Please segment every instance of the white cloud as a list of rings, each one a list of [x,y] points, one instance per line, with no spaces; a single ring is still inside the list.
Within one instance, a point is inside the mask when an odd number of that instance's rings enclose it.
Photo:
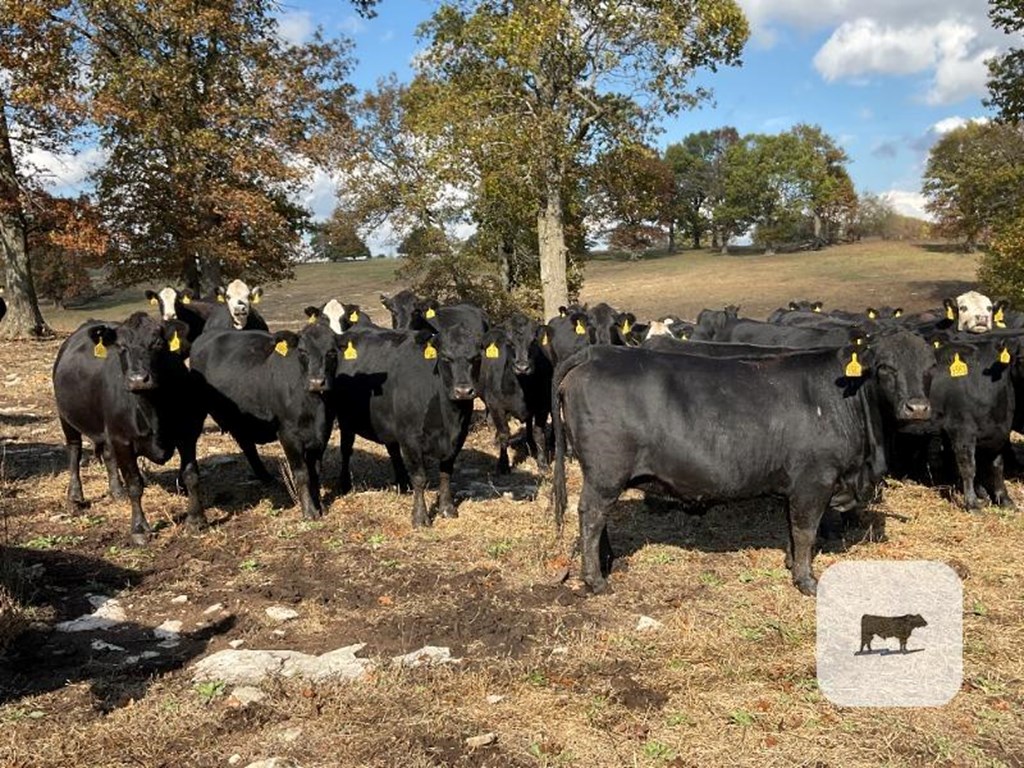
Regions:
[[[315,27],[311,14],[305,11],[296,11],[283,14],[278,18],[278,34],[284,41],[293,45],[300,45],[309,39]]]
[[[353,37],[363,32],[366,28],[366,24],[364,20],[356,14],[349,14],[341,20],[338,28],[347,35]]]
[[[106,156],[103,150],[96,146],[92,146],[77,153],[55,153],[38,148],[34,148],[18,156],[17,161],[21,169],[43,179],[53,188],[54,194],[61,196],[73,196],[88,190],[88,175],[105,162]]]
[[[310,210],[315,221],[322,221],[328,218],[333,211],[337,204],[337,193],[338,179],[319,168],[316,168],[298,197],[298,202]]]
[[[925,209],[926,197],[920,193],[911,191],[894,189],[881,194],[880,197],[890,202],[893,206],[897,213],[931,221],[932,217]]]
[[[931,132],[938,135],[943,135],[970,123],[974,123],[985,124],[989,122],[989,118],[985,117],[979,117],[965,118],[958,115],[945,118],[935,123],[931,128]]]

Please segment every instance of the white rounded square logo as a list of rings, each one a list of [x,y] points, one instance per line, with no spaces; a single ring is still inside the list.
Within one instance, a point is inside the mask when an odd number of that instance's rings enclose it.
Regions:
[[[960,688],[963,674],[962,585],[956,573],[945,563],[929,561],[853,561],[837,563],[826,570],[819,580],[817,596],[817,675],[821,692],[833,703],[840,706],[879,707],[904,706],[940,706],[948,703]]]

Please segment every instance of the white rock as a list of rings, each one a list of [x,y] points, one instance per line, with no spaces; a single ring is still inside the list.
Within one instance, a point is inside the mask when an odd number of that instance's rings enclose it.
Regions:
[[[232,697],[238,702],[240,706],[246,706],[264,701],[267,697],[265,693],[257,687],[251,686],[238,686],[232,692]]]
[[[111,628],[126,621],[127,617],[124,610],[116,599],[97,595],[92,595],[88,597],[90,603],[94,608],[93,613],[84,615],[76,619],[62,622],[55,625],[56,632],[71,632],[92,631]]]
[[[183,622],[179,620],[168,620],[153,629],[153,634],[156,638],[164,640],[179,640]]]
[[[423,648],[401,656],[392,657],[392,663],[409,668],[416,668],[424,665],[428,666],[459,663],[461,659],[452,657],[449,647],[425,646]]]
[[[277,637],[285,637],[287,633],[283,630],[279,629],[272,631],[272,635],[276,636]]]
[[[245,644],[245,639],[238,639],[234,640],[228,642],[228,645],[233,649],[238,649]]]
[[[126,649],[120,646],[106,642],[100,639],[94,639],[91,644],[91,648],[96,651],[101,651],[124,652]]]
[[[473,737],[469,737],[465,740],[466,746],[472,749],[487,746],[493,744],[497,741],[497,735],[491,732]]]
[[[298,764],[286,759],[274,757],[249,763],[245,768],[299,768]]]
[[[276,621],[283,622],[295,619],[299,616],[299,613],[293,609],[282,606],[270,606],[265,611],[268,617]]]
[[[229,757],[227,761],[229,765],[234,766],[241,762],[242,758],[240,754],[236,753]]]
[[[300,727],[294,727],[282,731],[280,735],[282,740],[288,743],[293,743],[301,737],[303,733],[303,729]]]
[[[213,654],[199,661],[193,668],[193,681],[222,681],[230,685],[255,685],[268,676],[279,675],[286,678],[297,677],[316,682],[331,680],[358,680],[365,676],[374,666],[372,660],[355,657],[366,644],[355,644],[316,656],[288,650],[224,650]]]
[[[491,694],[486,697],[486,702],[493,705],[499,703],[504,700],[505,696],[496,694]]]
[[[189,602],[189,596],[182,594],[184,595],[179,595],[173,598],[170,602],[173,604],[184,604]]]
[[[665,625],[661,622],[648,616],[640,616],[637,623],[636,628],[637,631],[653,631],[662,629]]]
[[[210,615],[224,610],[224,605],[218,602],[210,606],[203,611],[204,615]]]
[[[551,652],[554,655],[564,655],[568,653],[568,646],[555,646]]]

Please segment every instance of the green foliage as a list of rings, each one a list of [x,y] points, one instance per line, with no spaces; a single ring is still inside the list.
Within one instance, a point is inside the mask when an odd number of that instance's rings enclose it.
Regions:
[[[931,149],[923,180],[923,190],[928,200],[926,207],[936,218],[939,231],[949,237],[962,238],[968,250],[977,243],[986,241],[992,228],[998,228],[1015,217],[1024,201],[1024,131],[1016,124],[971,122],[945,134]]]
[[[327,221],[314,226],[310,244],[314,255],[318,259],[324,259],[335,262],[359,258],[366,258],[371,255],[368,247],[358,232],[357,223],[352,214],[338,206]]]
[[[1018,218],[1001,228],[994,236],[989,251],[982,256],[978,271],[978,280],[984,287],[987,294],[996,297],[1009,299],[1014,308],[1024,306],[1024,219]]]
[[[1024,51],[1016,47],[1011,47],[1005,53],[988,59],[989,78],[988,82],[989,98],[984,102],[986,106],[995,108],[1003,120],[1016,121],[1024,120]],[[1018,35],[1024,28],[1024,8],[1019,0],[989,0],[989,16],[994,27],[1009,35]]]
[[[196,683],[194,687],[196,692],[199,696],[203,703],[208,704],[214,699],[226,694],[226,683],[222,681],[208,681],[206,682]]]
[[[693,248],[699,248],[704,234],[715,226],[710,212],[723,203],[725,176],[725,155],[729,147],[740,140],[736,128],[724,127],[714,130],[702,131],[686,136],[681,142],[669,145],[665,152],[664,159],[671,169],[674,183],[671,213],[672,221],[688,234]]]

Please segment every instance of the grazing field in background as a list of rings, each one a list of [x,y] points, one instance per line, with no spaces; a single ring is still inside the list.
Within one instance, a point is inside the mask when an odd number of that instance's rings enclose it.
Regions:
[[[411,497],[393,493],[385,451],[359,440],[353,467],[356,492],[337,497],[337,437],[325,461],[326,513],[321,521],[303,522],[281,482],[268,488],[254,482],[234,443],[210,425],[200,442],[201,489],[213,527],[198,535],[175,525],[185,500],[173,493],[177,464],[148,468],[144,506],[162,528],[144,550],[128,546],[128,505],[106,499],[104,470],[93,462],[82,469],[89,510],[74,519],[64,513],[67,469],[48,376],[59,341],[7,343],[0,350],[0,499],[5,550],[1,569],[25,605],[27,628],[0,659],[0,765],[13,768],[220,767],[277,756],[304,768],[344,766],[879,766],[1020,766],[1024,757],[1024,574],[1024,516],[993,508],[969,515],[951,490],[892,482],[860,528],[848,530],[842,545],[817,555],[815,570],[853,558],[947,561],[964,578],[964,684],[953,702],[940,709],[841,709],[824,700],[815,681],[815,601],[798,594],[783,566],[784,510],[771,499],[713,507],[700,517],[668,504],[648,509],[636,493],[623,497],[609,528],[619,558],[609,594],[589,598],[579,591],[571,525],[560,540],[553,535],[547,480],[527,458],[506,478],[492,474],[496,456],[489,425],[476,425],[454,475],[460,516],[419,532],[410,528]],[[851,309],[886,304],[919,310],[958,292],[973,280],[974,258],[914,245],[871,242],[822,252],[768,257],[685,253],[633,263],[599,259],[589,263],[584,301],[604,300],[642,316],[736,303],[756,317],[791,299],[811,298]],[[289,649],[316,654],[356,643],[380,666],[365,680],[350,684],[271,680],[262,685],[265,700],[245,706],[227,685],[192,683],[190,667],[196,660],[240,640],[247,649]],[[301,308],[333,296],[364,305],[382,322],[378,291],[394,289],[391,261],[300,267],[295,282],[268,288],[263,309],[272,325],[301,322]],[[53,623],[87,613],[89,593],[118,597],[128,622],[114,629],[73,634],[52,633]],[[87,316],[121,317],[146,303],[126,293],[97,306],[49,317],[67,331]],[[411,669],[392,667],[389,658],[427,645],[448,646],[459,664]],[[182,621],[182,642],[169,649],[151,631],[168,620]],[[298,618],[278,624],[265,611],[276,604],[295,609]],[[470,748],[466,738],[495,733],[493,745]],[[1024,507],[1024,485],[1013,477],[1009,493]],[[570,498],[574,502],[581,476],[570,464]],[[260,448],[273,466],[282,456],[277,445]],[[660,629],[639,630],[641,615],[661,621]]]

